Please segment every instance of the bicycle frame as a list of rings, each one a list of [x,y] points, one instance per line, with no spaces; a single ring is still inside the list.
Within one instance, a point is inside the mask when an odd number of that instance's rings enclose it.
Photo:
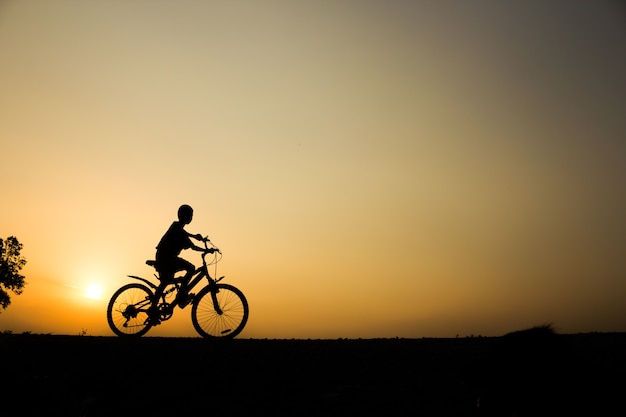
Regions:
[[[129,278],[138,279],[150,286],[154,290],[156,304],[162,298],[174,291],[178,291],[179,285],[184,281],[184,277],[176,277],[170,281],[166,282],[161,282],[158,286],[147,279],[138,276],[128,275]],[[225,277],[213,278],[208,271],[208,265],[206,261],[206,256],[209,252],[203,252],[201,256],[202,258],[202,265],[197,268],[192,274],[192,278],[187,285],[187,291],[189,292],[199,284],[203,278],[207,278],[209,288],[216,288],[215,285]],[[215,296],[216,290],[211,290],[212,296],[215,309],[218,314],[222,314],[221,310]],[[156,268],[156,262],[152,260],[149,260],[145,263]],[[162,291],[170,285],[174,285],[174,287],[167,291]],[[204,241],[205,248],[208,249],[207,241]],[[156,273],[155,276],[159,279]],[[221,254],[217,248],[216,250]]]

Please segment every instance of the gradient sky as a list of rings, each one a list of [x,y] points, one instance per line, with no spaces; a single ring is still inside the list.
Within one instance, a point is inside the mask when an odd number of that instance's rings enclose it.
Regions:
[[[152,276],[144,261],[153,258],[156,244],[174,218],[179,204],[192,204],[196,215],[187,230],[208,235],[224,254],[216,272],[244,291],[250,302],[251,318],[240,338],[443,337],[498,334],[551,321],[559,332],[626,331],[626,9],[620,1],[349,1],[60,1],[0,0],[0,237],[16,236],[24,245],[26,288],[0,316],[0,330],[61,334],[111,335],[104,312],[110,295],[132,275]],[[187,308],[148,335],[196,336]],[[99,299],[85,296],[91,284],[102,288]],[[185,257],[198,264],[197,253]]]

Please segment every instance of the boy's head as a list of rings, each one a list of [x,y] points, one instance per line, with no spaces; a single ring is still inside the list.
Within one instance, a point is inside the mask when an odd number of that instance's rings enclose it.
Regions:
[[[184,224],[189,224],[191,221],[193,217],[193,210],[191,206],[184,204],[186,205],[181,205],[178,210],[178,220]]]

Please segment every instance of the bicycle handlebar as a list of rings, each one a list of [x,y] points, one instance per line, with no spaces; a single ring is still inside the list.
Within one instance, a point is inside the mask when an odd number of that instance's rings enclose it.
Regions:
[[[212,249],[220,254],[222,254],[219,248],[218,248],[212,243],[208,237],[209,236],[206,236],[201,239],[205,246],[206,250],[205,254],[206,253],[209,253],[209,249]],[[211,243],[211,248],[208,247],[208,243]]]

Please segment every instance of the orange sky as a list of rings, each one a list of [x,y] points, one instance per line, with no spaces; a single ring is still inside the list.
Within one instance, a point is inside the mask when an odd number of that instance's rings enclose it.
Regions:
[[[0,237],[16,236],[24,245],[26,288],[0,316],[0,331],[109,335],[104,309],[112,292],[127,281],[126,274],[152,276],[144,261],[154,257],[154,247],[184,202],[194,206],[195,216],[187,230],[207,235],[225,252],[217,272],[246,293],[250,303],[250,320],[241,337],[267,338],[446,337],[475,334],[493,335],[550,321],[561,332],[626,331],[626,193],[623,186],[626,179],[626,26],[624,5],[609,1],[456,2],[368,1],[313,2],[105,1],[0,1],[0,175],[3,195],[0,205]],[[148,335],[195,336],[187,309]],[[84,296],[92,284],[102,288],[99,300]]]

